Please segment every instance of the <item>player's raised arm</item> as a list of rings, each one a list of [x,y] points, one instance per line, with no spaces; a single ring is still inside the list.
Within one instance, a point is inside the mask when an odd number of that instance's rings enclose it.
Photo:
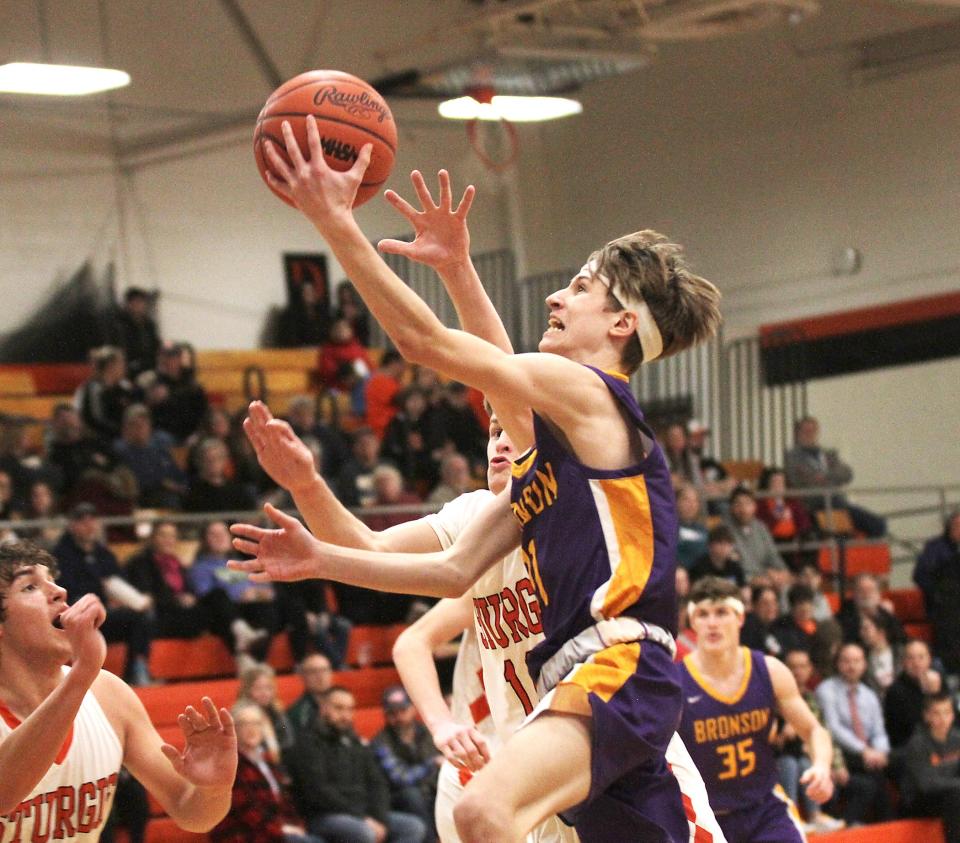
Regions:
[[[11,813],[33,789],[53,764],[73,725],[85,695],[99,675],[106,653],[106,645],[99,628],[105,618],[105,610],[98,598],[93,594],[85,596],[59,614],[59,624],[69,638],[73,651],[73,666],[70,672],[56,687],[0,744],[0,815]],[[7,591],[26,589],[53,591],[59,593],[52,599],[64,607],[66,592],[54,583],[45,569],[38,566],[25,566],[23,570],[16,573]]]
[[[178,720],[184,735],[185,746],[182,752],[169,744],[165,744],[150,721],[142,702],[128,686],[117,678],[105,673],[102,678],[109,683],[98,696],[103,706],[115,712],[123,727],[124,763],[131,773],[160,803],[173,820],[183,829],[200,833],[207,831],[219,822],[229,810],[238,760],[237,742],[232,719],[227,709],[218,707],[206,696],[198,707],[188,706]]]
[[[255,450],[259,463],[276,483],[290,492],[296,506],[313,535],[319,540],[344,547],[386,552],[422,553],[440,550],[440,544],[433,529],[420,519],[394,526],[384,531],[374,531],[344,507],[317,471],[311,453],[286,421],[274,418],[267,407],[261,401],[253,401],[249,407],[244,429]]]
[[[470,256],[470,237],[467,225],[467,217],[475,196],[474,185],[467,186],[456,208],[452,204],[452,190],[449,173],[442,168],[438,173],[439,197],[436,203],[420,171],[411,172],[411,181],[421,205],[419,211],[392,190],[385,191],[385,198],[414,228],[415,238],[412,242],[390,239],[381,240],[377,246],[381,252],[398,254],[428,266],[436,271],[451,298],[463,330],[482,338],[508,353],[513,353],[512,344],[500,317],[485,290]]]
[[[800,693],[794,677],[788,668],[776,658],[767,656],[765,660],[769,671],[774,693],[781,714],[806,744],[809,749],[812,765],[801,777],[800,782],[805,786],[808,796],[816,802],[821,804],[829,800],[834,792],[831,771],[833,748],[829,732],[819,723]]]
[[[266,529],[247,524],[233,524],[235,549],[254,558],[248,560],[228,562],[230,568],[246,572],[254,582],[291,581],[314,578],[334,580],[348,584],[381,591],[443,597],[459,597],[486,570],[519,544],[519,528],[516,519],[511,516],[507,495],[501,494],[492,499],[448,549],[431,553],[381,553],[341,547],[317,541],[300,522],[267,504],[265,510],[278,529]]]
[[[391,654],[405,688],[431,734],[438,750],[452,763],[475,771],[490,759],[490,751],[486,740],[475,727],[457,721],[446,702],[441,690],[433,654],[437,647],[452,640],[473,624],[473,602],[469,593],[458,598],[442,600],[403,632],[395,643]]]
[[[332,171],[323,158],[316,122],[310,116],[306,119],[310,158],[305,160],[287,122],[282,125],[286,148],[292,162],[289,166],[272,144],[265,144],[272,169],[281,176],[269,175],[271,185],[290,199],[313,223],[335,253],[337,259],[374,316],[406,359],[435,369],[486,392],[496,407],[498,399],[503,403],[538,408],[549,418],[560,412],[581,420],[597,414],[598,407],[608,410],[601,397],[606,388],[584,368],[555,355],[535,355],[553,360],[541,366],[521,362],[526,355],[511,356],[492,344],[460,331],[446,328],[419,296],[388,268],[364,236],[352,214],[352,202],[370,158],[370,148],[366,145],[353,168],[344,172]],[[506,428],[520,451],[529,445],[529,433]],[[625,312],[625,331],[630,334],[636,315]]]

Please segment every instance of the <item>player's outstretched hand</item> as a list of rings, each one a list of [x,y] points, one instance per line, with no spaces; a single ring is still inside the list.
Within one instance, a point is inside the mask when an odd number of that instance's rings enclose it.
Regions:
[[[58,624],[65,632],[70,642],[73,652],[73,669],[89,673],[91,677],[95,677],[102,667],[107,653],[106,643],[100,629],[106,617],[106,611],[100,599],[95,594],[88,594],[83,596],[75,603],[64,610],[58,617]]]
[[[477,729],[451,720],[442,724],[433,732],[434,744],[446,759],[458,767],[464,767],[475,773],[489,761],[491,756],[487,741]]]
[[[378,245],[380,251],[404,256],[431,267],[439,273],[451,266],[460,265],[469,262],[470,239],[466,220],[475,195],[474,185],[467,186],[456,208],[452,208],[452,191],[449,173],[441,169],[438,174],[440,188],[439,202],[435,203],[422,175],[417,169],[411,173],[411,180],[422,207],[419,211],[392,190],[385,191],[384,197],[414,228],[415,238],[412,242],[390,239],[381,240]]]
[[[189,705],[177,719],[185,737],[185,747],[182,753],[175,747],[166,743],[162,745],[161,750],[179,774],[198,787],[232,787],[238,762],[237,743],[233,720],[226,708],[218,708],[208,696],[201,699],[201,711]]]
[[[313,455],[287,422],[273,417],[267,406],[260,401],[254,401],[249,405],[247,418],[243,421],[243,428],[255,451],[259,463],[275,483],[293,493],[310,485],[317,477]]]
[[[352,216],[352,209],[356,194],[371,159],[372,144],[364,145],[352,167],[344,172],[331,169],[324,158],[319,131],[314,116],[308,115],[305,119],[309,156],[304,156],[288,121],[282,122],[282,134],[289,163],[284,158],[272,141],[264,142],[264,149],[270,166],[265,172],[266,180],[271,187],[291,201],[322,231],[325,223],[332,223]]]
[[[801,785],[805,786],[807,795],[819,805],[829,801],[833,794],[834,787],[830,769],[822,766],[813,765],[804,772],[799,781]]]
[[[265,512],[278,529],[266,529],[243,523],[233,524],[230,529],[234,535],[233,547],[240,552],[255,557],[248,560],[230,560],[227,564],[231,569],[246,572],[252,582],[290,582],[318,577],[316,565],[312,558],[320,552],[322,546],[298,520],[285,514],[269,503],[264,506]]]

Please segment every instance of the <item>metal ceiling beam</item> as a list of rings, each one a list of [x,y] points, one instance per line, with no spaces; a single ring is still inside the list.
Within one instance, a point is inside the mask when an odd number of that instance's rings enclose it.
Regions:
[[[219,0],[220,4],[231,20],[254,57],[271,89],[279,87],[285,80],[272,60],[249,20],[241,9],[237,0]]]

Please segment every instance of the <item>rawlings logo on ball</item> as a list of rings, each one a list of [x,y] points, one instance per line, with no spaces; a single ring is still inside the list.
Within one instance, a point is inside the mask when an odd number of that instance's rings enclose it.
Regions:
[[[333,85],[322,89],[315,94],[314,103],[319,106],[326,102],[342,108],[349,114],[356,116],[369,117],[374,113],[378,114],[377,122],[382,122],[391,115],[382,102],[375,101],[366,91],[356,94],[345,93]]]

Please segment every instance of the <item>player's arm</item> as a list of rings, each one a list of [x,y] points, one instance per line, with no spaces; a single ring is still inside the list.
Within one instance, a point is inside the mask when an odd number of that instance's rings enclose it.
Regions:
[[[473,608],[471,596],[467,593],[458,598],[442,600],[402,633],[395,643],[391,654],[405,688],[431,734],[438,750],[453,764],[465,764],[470,770],[478,770],[490,757],[489,748],[485,739],[476,728],[456,721],[442,694],[433,656],[434,650],[439,646],[454,639],[473,623]]]
[[[829,800],[834,792],[831,771],[833,752],[832,740],[827,730],[819,723],[800,693],[794,677],[786,666],[775,658],[767,656],[766,661],[780,713],[806,744],[811,758],[811,767],[801,776],[800,783],[805,785],[808,796],[819,804]]]
[[[234,548],[254,558],[247,560],[231,560],[228,564],[232,569],[246,572],[254,582],[291,581],[315,578],[332,580],[380,591],[442,597],[459,597],[488,568],[519,545],[519,524],[510,511],[509,496],[504,493],[490,499],[450,547],[433,553],[381,553],[341,547],[317,541],[299,521],[266,504],[265,512],[279,529],[266,529],[248,524],[235,524],[230,528],[234,535]]]
[[[185,830],[202,833],[216,825],[228,812],[237,764],[237,745],[232,718],[226,709],[218,709],[209,698],[204,698],[199,710],[190,705],[178,719],[186,741],[183,752],[164,742],[152,724],[142,703],[135,693],[116,676],[103,672],[97,692],[98,699],[115,722],[120,722],[124,749],[124,764],[135,778],[153,795],[176,823]]]
[[[533,407],[566,429],[602,416],[606,421],[614,410],[605,385],[586,368],[554,354],[511,355],[485,341],[464,332],[446,328],[416,293],[388,268],[360,230],[352,213],[352,202],[370,158],[370,145],[364,147],[355,165],[348,172],[333,171],[324,160],[315,119],[306,118],[310,160],[306,162],[287,122],[282,127],[290,166],[271,143],[265,144],[272,169],[281,176],[268,175],[269,184],[289,199],[314,223],[377,321],[383,326],[399,351],[410,362],[426,365],[485,392],[494,404]],[[525,429],[519,429],[517,420],[501,419],[517,448],[522,451],[533,442],[528,415]]]
[[[0,743],[0,815],[10,813],[29,794],[53,764],[72,727],[85,695],[99,675],[106,653],[106,644],[98,629],[105,618],[105,610],[96,595],[85,595],[60,615],[61,624],[71,640],[74,655],[73,666],[69,673],[32,713]],[[36,587],[34,582],[25,586],[15,580],[11,587]]]
[[[452,191],[449,173],[443,169],[438,172],[439,200],[435,203],[420,171],[411,172],[411,181],[421,205],[421,210],[417,210],[392,190],[385,191],[385,198],[414,228],[415,237],[412,242],[390,239],[381,240],[377,246],[381,252],[398,254],[430,267],[438,273],[453,303],[463,330],[482,338],[508,353],[513,353],[513,347],[500,317],[485,290],[470,256],[470,240],[467,217],[475,195],[474,185],[467,186],[456,208],[452,206]]]
[[[319,540],[344,547],[384,552],[420,553],[440,550],[440,544],[435,532],[427,523],[420,519],[394,526],[384,531],[373,531],[344,506],[316,470],[312,455],[287,422],[273,417],[266,405],[255,400],[249,407],[244,429],[256,453],[259,463],[276,483],[290,492],[296,506],[313,535]]]

